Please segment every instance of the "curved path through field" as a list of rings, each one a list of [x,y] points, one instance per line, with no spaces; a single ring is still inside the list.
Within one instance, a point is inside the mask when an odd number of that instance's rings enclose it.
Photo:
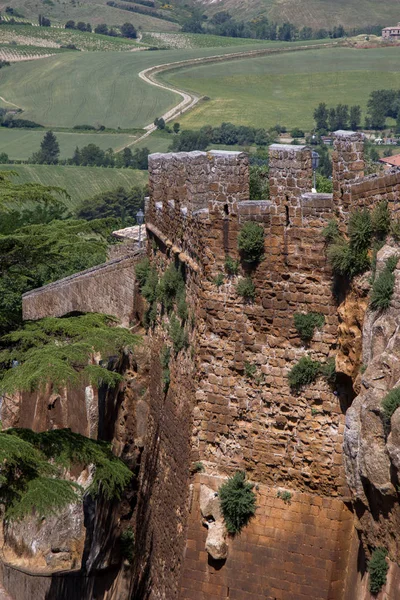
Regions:
[[[167,122],[172,120],[193,108],[201,98],[193,93],[185,91],[170,85],[167,85],[156,80],[156,75],[162,72],[187,66],[198,65],[232,60],[288,52],[293,52],[340,46],[341,42],[324,43],[293,47],[283,47],[274,49],[268,48],[220,55],[216,55],[209,57],[204,57],[162,64],[150,67],[140,72],[139,76],[142,80],[151,85],[176,93],[181,96],[182,100],[174,107],[161,116]],[[153,122],[144,127],[146,132],[138,138],[124,147],[132,146],[138,143],[147,137],[157,129]],[[124,148],[116,149],[117,152]]]

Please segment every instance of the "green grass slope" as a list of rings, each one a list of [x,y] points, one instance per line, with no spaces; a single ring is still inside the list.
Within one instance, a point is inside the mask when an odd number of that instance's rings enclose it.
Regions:
[[[35,61],[16,64],[0,70],[0,96],[6,101],[24,109],[24,118],[32,120],[49,127],[70,127],[85,123],[93,125],[102,124],[111,128],[141,128],[177,104],[181,97],[172,92],[152,86],[139,78],[138,73],[148,67],[197,57],[219,55],[247,49],[245,45],[217,48],[203,48],[184,50],[171,50],[159,52],[71,52]],[[250,50],[269,46],[265,43],[247,45]]]
[[[65,133],[56,131],[55,134],[59,143],[60,149],[60,158],[63,159],[71,158],[76,146],[81,148],[93,142],[103,150],[111,148],[115,151],[121,149],[135,139],[135,136],[127,134],[91,133]],[[27,160],[39,147],[45,133],[45,130],[13,129],[0,128],[0,153],[5,151],[12,160]]]
[[[49,18],[53,23],[57,22],[62,24],[71,19],[77,21],[89,22],[93,26],[100,23],[105,23],[109,25],[120,25],[126,22],[131,22],[138,28],[150,31],[171,31],[178,30],[179,26],[175,23],[161,19],[116,8],[107,6],[107,0],[86,0],[83,2],[77,2],[74,0],[50,0],[38,2],[37,0],[7,0],[7,5],[17,9],[27,18],[36,24],[39,13]]]
[[[365,109],[370,91],[378,89],[400,87],[400,73],[398,69],[400,57],[400,47],[361,50],[348,48],[332,48],[261,57],[180,69],[163,75],[164,80],[174,85],[210,97],[209,101],[200,104],[180,119],[182,128],[197,128],[206,124],[217,125],[226,120],[234,123],[268,127],[279,123],[290,128],[296,126],[308,128],[313,126],[313,109],[321,101],[333,106],[339,103],[360,104]]]
[[[148,172],[130,169],[120,169],[89,167],[63,166],[33,165],[0,165],[0,170],[10,170],[18,172],[18,177],[14,178],[14,183],[27,183],[34,182],[46,185],[55,185],[65,189],[72,196],[69,204],[70,208],[74,208],[84,199],[99,193],[122,186],[128,189],[136,185],[145,185],[148,180]]]

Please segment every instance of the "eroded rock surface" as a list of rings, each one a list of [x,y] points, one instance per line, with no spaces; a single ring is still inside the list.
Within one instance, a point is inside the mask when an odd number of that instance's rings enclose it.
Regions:
[[[219,501],[218,493],[207,486],[202,485],[200,491],[200,508],[204,523],[208,529],[208,533],[205,548],[209,555],[215,560],[223,560],[227,558],[228,550],[228,546],[226,542],[227,533],[222,514]]]
[[[398,265],[395,274],[395,288],[390,307],[383,311],[375,311],[367,310],[363,327],[363,363],[365,370],[360,376],[360,391],[347,412],[344,439],[344,458],[347,481],[354,498],[369,509],[366,511],[359,509],[360,526],[370,543],[377,546],[377,537],[387,547],[391,547],[397,557],[398,553],[394,538],[399,518],[396,485],[397,477],[396,473],[400,468],[400,409],[395,412],[389,426],[385,420],[381,406],[383,398],[391,389],[400,385],[400,270]],[[399,249],[394,245],[387,245],[378,252],[377,274],[382,270],[388,257],[394,254],[400,254]]]

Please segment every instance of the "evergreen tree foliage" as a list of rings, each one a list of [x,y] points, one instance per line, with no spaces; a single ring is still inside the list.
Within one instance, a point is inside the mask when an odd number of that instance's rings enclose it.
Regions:
[[[91,364],[91,357],[98,352],[105,359],[112,355],[118,355],[124,348],[131,349],[137,344],[138,338],[124,328],[116,326],[117,320],[110,316],[93,313],[79,316],[58,318],[50,317],[34,322],[27,322],[22,328],[7,334],[0,339],[0,393],[14,393],[18,391],[44,390],[50,383],[56,392],[68,385],[74,386],[89,382],[97,386],[104,385],[114,386],[123,379],[121,375],[98,364]]]
[[[144,199],[146,192],[146,187],[134,186],[128,191],[121,187],[119,187],[114,190],[107,191],[85,200],[81,203],[76,212],[77,218],[90,220],[109,217],[120,218],[123,226],[135,225],[136,221],[136,214],[138,210],[144,208]]]
[[[38,433],[28,429],[7,429],[0,433],[0,501],[6,508],[5,515],[7,519],[19,520],[31,514],[39,518],[56,513],[69,504],[81,501],[83,490],[78,484],[65,478],[69,469],[75,465],[84,468],[94,466],[93,480],[86,492],[95,496],[101,492],[107,500],[121,497],[122,492],[132,477],[131,471],[121,460],[114,456],[108,443],[91,439],[67,429],[60,429]]]
[[[243,527],[247,525],[251,518],[255,514],[256,508],[256,496],[253,490],[253,485],[246,480],[246,475],[244,471],[238,471],[231,477],[220,487],[219,492],[220,504],[227,530],[231,534],[239,534]]]
[[[121,225],[117,219],[102,219],[104,220],[82,221],[73,220],[63,221],[54,221],[46,225],[32,225],[24,227],[8,235],[0,236],[0,296],[2,300],[0,307],[0,336],[6,331],[18,327],[22,320],[21,309],[21,296],[24,292],[101,263],[105,261],[111,232]]]
[[[48,206],[64,207],[63,197],[66,201],[70,197],[65,190],[56,186],[46,186],[35,183],[30,183],[18,184],[11,180],[14,177],[18,177],[18,173],[14,171],[0,171],[0,209],[1,213],[10,213],[16,209],[27,208],[28,202],[31,208],[35,206],[50,207]]]
[[[59,145],[56,137],[52,131],[47,131],[41,143],[39,152],[34,155],[34,162],[37,162],[41,164],[57,164],[60,152]]]

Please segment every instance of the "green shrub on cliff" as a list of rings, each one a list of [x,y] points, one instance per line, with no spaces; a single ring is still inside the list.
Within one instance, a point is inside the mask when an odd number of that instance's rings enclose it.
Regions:
[[[350,279],[356,275],[365,271],[369,268],[370,262],[368,251],[372,241],[373,229],[371,217],[370,213],[366,209],[354,211],[350,216],[347,231],[347,239],[341,234],[335,221],[330,221],[323,234],[328,245],[327,252],[328,261],[329,261],[335,274],[346,277]]]
[[[303,342],[307,343],[310,342],[314,334],[315,329],[322,327],[325,321],[324,316],[320,313],[312,312],[307,313],[294,313],[294,324],[299,336]]]
[[[178,269],[172,262],[165,271],[160,280],[159,287],[159,298],[167,312],[169,312],[173,309],[174,302],[180,300],[185,293],[185,282],[181,268]]]
[[[371,593],[375,595],[379,593],[383,586],[386,582],[389,566],[386,560],[387,553],[386,549],[380,548],[376,548],[372,553],[371,558],[368,563],[368,570],[370,578],[369,585],[369,589]]]
[[[247,525],[252,516],[255,514],[256,506],[256,496],[253,490],[253,485],[246,481],[246,475],[244,471],[238,471],[231,477],[220,487],[219,492],[220,504],[227,530],[231,534],[238,534],[244,526]]]
[[[5,514],[6,518],[19,520],[28,515],[34,515],[40,518],[50,514],[54,514],[69,504],[80,501],[84,491],[95,496],[100,493],[108,500],[119,498],[132,477],[131,471],[120,459],[113,455],[110,445],[105,441],[94,440],[73,432],[69,429],[60,429],[38,433],[29,430],[16,428],[0,432],[0,464],[2,465],[0,479],[0,502],[6,506]],[[65,470],[75,465],[81,469],[91,467],[93,475],[92,484],[85,490],[74,482],[64,478]]]
[[[400,387],[392,389],[382,400],[382,407],[385,418],[389,422],[396,409],[400,407]]]
[[[128,527],[120,536],[120,540],[121,554],[123,558],[129,562],[129,564],[132,564],[134,556],[134,550],[135,538],[134,533],[132,527]]]
[[[167,393],[170,383],[170,370],[169,366],[171,353],[171,347],[164,345],[161,350],[160,356],[160,360],[162,369],[162,375],[163,389],[164,393]]]
[[[322,377],[331,385],[335,384],[337,375],[336,376],[335,358],[330,358],[324,363],[312,360],[309,356],[303,356],[291,369],[288,374],[288,382],[293,391],[299,392],[301,388],[314,382],[320,376]]]
[[[184,327],[176,316],[172,313],[170,320],[169,329],[169,333],[172,341],[175,354],[177,354],[183,349],[188,348],[188,337]]]
[[[245,277],[247,278],[240,279],[236,286],[236,290],[237,294],[243,298],[243,300],[248,301],[254,300],[256,291],[253,281],[250,277]]]
[[[231,256],[227,255],[225,259],[225,269],[229,276],[230,275],[237,275],[239,270],[239,261],[233,259]]]
[[[374,281],[371,294],[371,300],[370,305],[373,310],[387,309],[390,305],[394,290],[395,282],[395,276],[393,271],[395,270],[400,256],[390,256],[387,260],[384,268]]]
[[[0,393],[14,393],[20,391],[32,391],[45,388],[50,383],[56,391],[68,385],[77,385],[90,382],[98,386],[104,384],[113,386],[123,379],[121,375],[98,364],[91,364],[91,357],[98,352],[106,359],[110,356],[119,354],[124,348],[133,348],[139,340],[138,336],[132,335],[127,329],[117,326],[117,320],[110,316],[93,313],[79,316],[58,318],[50,317],[34,322],[27,322],[23,328],[3,336],[0,340]]]
[[[382,199],[372,211],[371,219],[373,232],[375,236],[379,239],[385,239],[390,230],[391,216],[388,207],[388,202]]]
[[[312,383],[320,376],[321,362],[312,360],[309,356],[303,356],[292,368],[288,374],[288,379],[290,387],[296,391],[300,390],[304,386]]]
[[[264,254],[264,230],[261,225],[252,221],[247,221],[242,227],[239,233],[238,240],[238,248],[243,258],[244,262],[254,264],[260,262]]]
[[[146,280],[149,274],[150,268],[150,262],[148,258],[146,257],[137,263],[135,267],[135,273],[136,279],[139,285],[139,289],[142,289],[146,282]]]

